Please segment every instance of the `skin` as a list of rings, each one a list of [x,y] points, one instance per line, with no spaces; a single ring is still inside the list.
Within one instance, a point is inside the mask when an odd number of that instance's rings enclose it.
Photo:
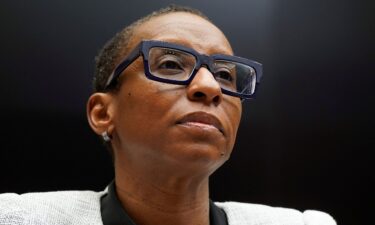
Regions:
[[[142,58],[139,58],[126,69],[121,76],[119,92],[113,93],[94,93],[90,98],[87,105],[88,119],[93,130],[98,134],[108,131],[112,136],[111,142],[115,156],[115,178],[117,194],[123,206],[136,223],[140,225],[177,225],[192,224],[209,225],[209,176],[229,158],[234,144],[242,110],[240,99],[227,95],[223,95],[218,84],[208,70],[202,66],[189,86],[166,84],[149,80],[144,75]],[[161,40],[185,45],[205,54],[233,54],[230,44],[222,32],[213,24],[198,16],[183,12],[177,12],[156,17],[139,26],[134,33],[127,49],[132,49],[143,39]],[[208,117],[220,124],[220,130],[209,122],[200,120]]]

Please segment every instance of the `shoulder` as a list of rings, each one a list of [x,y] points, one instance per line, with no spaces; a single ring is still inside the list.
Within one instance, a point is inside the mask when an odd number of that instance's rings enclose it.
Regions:
[[[256,225],[260,224],[269,225],[286,225],[284,224],[293,225],[336,225],[335,220],[331,216],[326,213],[320,211],[312,210],[307,210],[303,212],[294,209],[277,207],[273,207],[264,205],[235,202],[228,202],[218,203],[217,201],[216,205],[221,208],[225,211],[228,218],[229,225]]]
[[[28,193],[19,195],[20,194],[10,193],[0,194],[0,224],[94,224],[101,220],[100,209],[100,198],[105,192],[81,191],[58,191],[56,192]]]

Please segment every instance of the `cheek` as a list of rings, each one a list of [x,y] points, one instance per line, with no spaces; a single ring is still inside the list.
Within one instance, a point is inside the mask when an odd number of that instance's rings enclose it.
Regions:
[[[119,137],[123,143],[145,143],[159,137],[156,137],[164,127],[169,126],[168,115],[170,110],[175,102],[177,102],[177,96],[175,91],[168,90],[165,85],[157,83],[153,81],[145,80],[140,78],[135,80],[137,82],[132,82],[124,83],[119,94],[120,99],[118,101],[116,126],[119,134]]]

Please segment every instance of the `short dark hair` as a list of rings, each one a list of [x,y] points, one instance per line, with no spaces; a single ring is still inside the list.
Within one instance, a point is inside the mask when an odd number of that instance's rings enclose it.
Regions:
[[[115,64],[119,59],[123,53],[128,51],[128,45],[131,38],[134,32],[135,28],[144,23],[155,17],[170,13],[177,12],[185,12],[193,14],[201,17],[209,21],[208,17],[198,10],[189,7],[172,4],[166,7],[153,12],[137,20],[128,26],[124,28],[108,41],[99,52],[95,59],[96,64],[93,82],[93,92],[104,92],[105,85],[108,78],[115,68]]]

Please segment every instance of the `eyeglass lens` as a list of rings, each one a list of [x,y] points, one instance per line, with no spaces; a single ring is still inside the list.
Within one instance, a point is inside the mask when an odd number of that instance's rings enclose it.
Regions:
[[[196,66],[197,60],[195,56],[189,53],[175,49],[159,47],[154,47],[149,50],[149,70],[152,75],[158,77],[170,80],[181,81],[188,80]],[[233,92],[245,94],[253,94],[255,89],[256,75],[254,68],[238,62],[223,60],[215,60],[212,66],[211,71],[219,84],[224,89]]]

